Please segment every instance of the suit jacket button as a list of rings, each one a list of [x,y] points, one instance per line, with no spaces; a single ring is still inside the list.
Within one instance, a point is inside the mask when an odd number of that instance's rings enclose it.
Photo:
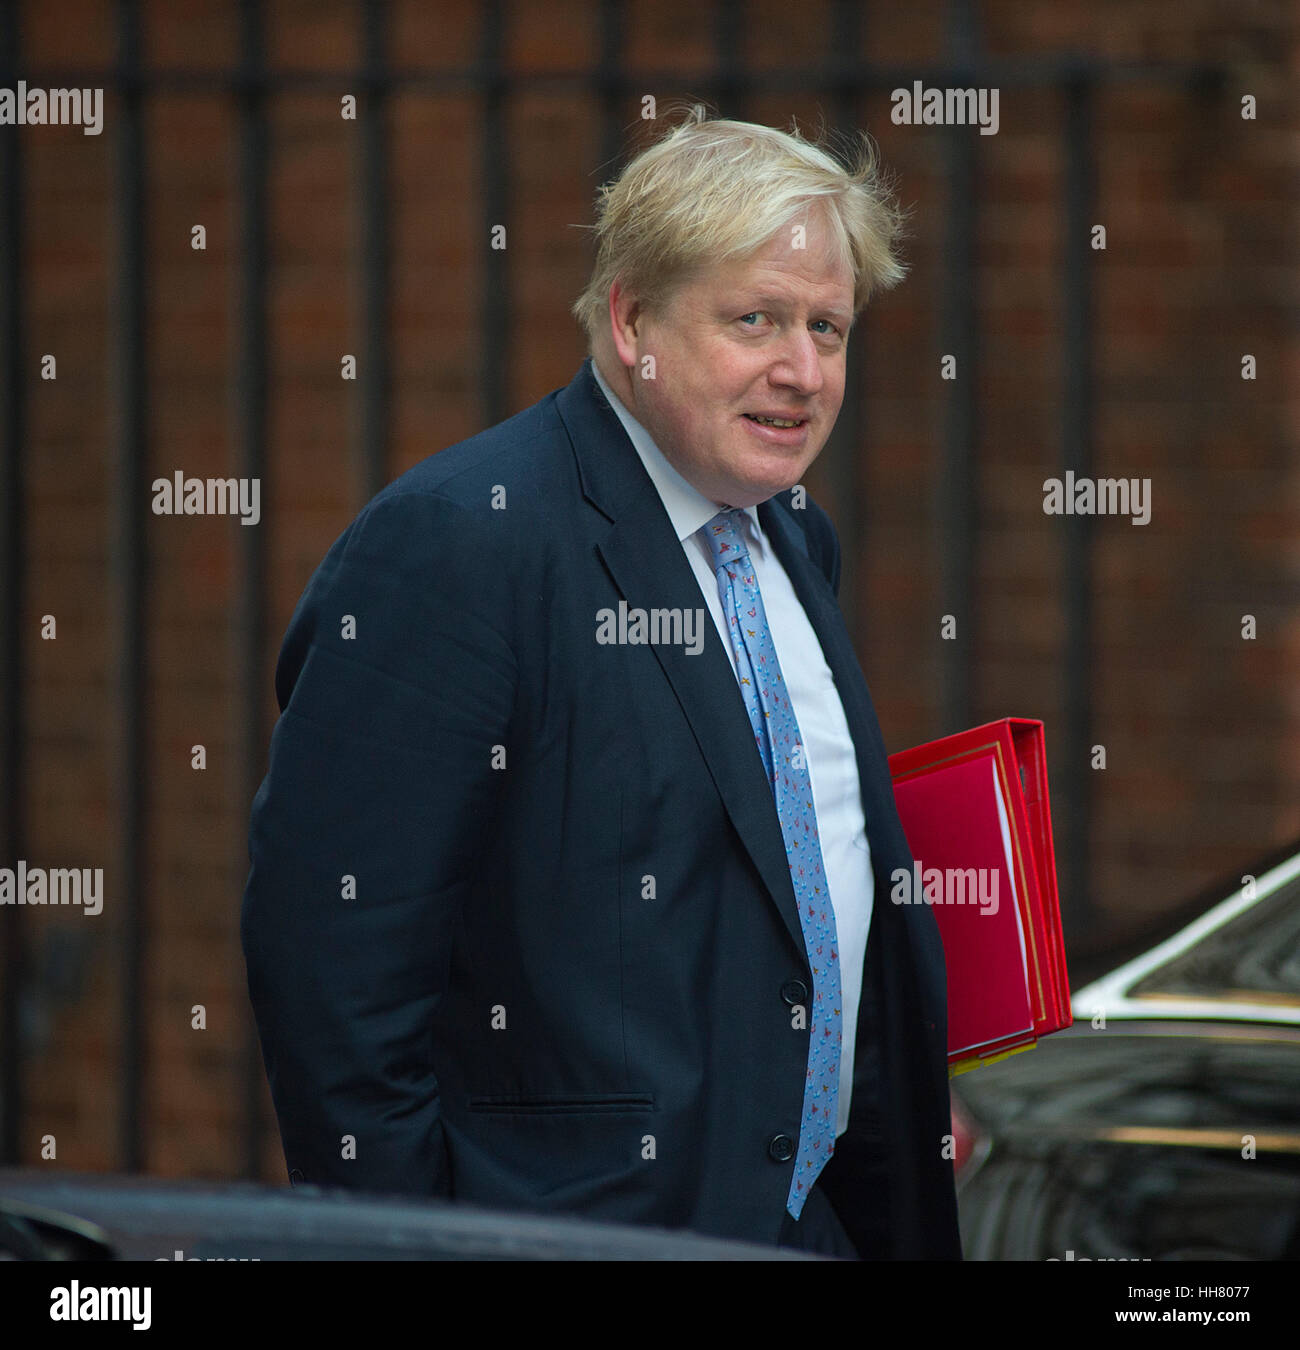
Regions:
[[[781,996],[787,1004],[793,1006],[802,1004],[807,1005],[809,996],[807,986],[801,980],[789,980],[781,986]]]
[[[295,1168],[290,1170],[289,1177],[291,1185],[296,1186],[305,1182],[305,1176],[301,1170]]]
[[[769,1141],[768,1150],[770,1158],[777,1162],[786,1162],[795,1156],[795,1145],[791,1137],[785,1134],[777,1134]]]

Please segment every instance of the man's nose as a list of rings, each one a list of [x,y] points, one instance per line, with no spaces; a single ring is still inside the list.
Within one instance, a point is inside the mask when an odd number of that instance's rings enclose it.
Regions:
[[[820,356],[814,337],[805,329],[794,331],[783,337],[782,346],[771,373],[772,382],[795,388],[802,393],[811,395],[819,392],[824,382]]]

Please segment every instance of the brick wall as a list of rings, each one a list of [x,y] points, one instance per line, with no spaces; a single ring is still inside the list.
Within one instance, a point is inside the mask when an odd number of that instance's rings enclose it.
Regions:
[[[1109,767],[1094,776],[1093,880],[1100,938],[1126,929],[1300,830],[1300,460],[1300,356],[1296,334],[1297,32],[1287,6],[1118,0],[1078,8],[1045,1],[984,5],[989,53],[1031,59],[1075,50],[1114,60],[1225,62],[1230,78],[1217,101],[1135,81],[1108,86],[1096,103],[1097,211],[1109,248],[1095,257],[1096,473],[1152,478],[1152,523],[1096,522],[1093,697]],[[105,913],[27,913],[34,991],[27,1010],[25,1163],[55,1134],[60,1167],[95,1170],[117,1167],[121,930],[113,890],[119,799],[113,579],[116,99],[106,76],[106,132],[96,139],[75,128],[22,128],[27,245],[26,758],[27,860],[34,865],[105,867]],[[241,526],[229,518],[149,517],[147,826],[142,841],[148,923],[147,1168],[158,1173],[224,1176],[238,1171],[239,1072],[247,1011],[237,930],[249,802],[234,767],[241,718],[233,637]],[[506,332],[511,411],[568,382],[585,346],[567,308],[588,273],[590,205],[602,176],[600,106],[590,89],[524,89],[507,103],[510,248],[484,263],[476,96],[403,88],[390,100],[393,330],[390,476],[478,429],[479,296],[485,264],[507,269],[512,307]],[[977,717],[1062,715],[1061,528],[1042,512],[1042,480],[1058,472],[1061,398],[1062,101],[1055,89],[1002,90],[999,135],[979,138],[978,280],[980,431],[974,685]],[[308,574],[358,507],[357,386],[340,380],[340,355],[360,352],[357,126],[339,119],[338,88],[277,93],[270,101],[269,475],[262,485],[269,572],[264,718],[271,725],[273,655]],[[935,508],[945,386],[938,375],[945,191],[937,128],[893,126],[884,91],[864,99],[864,118],[916,210],[908,279],[862,319],[860,653],[891,749],[936,735],[941,659]],[[174,89],[147,101],[149,475],[238,473],[232,379],[237,352],[237,120],[227,92]],[[751,5],[742,60],[760,78],[749,116],[809,127],[829,100],[761,94],[761,73],[821,62],[829,7],[765,3]],[[687,3],[626,7],[628,67],[679,73],[658,99],[708,92],[714,7]],[[349,71],[361,58],[356,5],[300,2],[269,7],[267,59],[272,70]],[[114,5],[22,5],[24,72],[102,68],[114,60]],[[517,73],[586,68],[598,53],[595,0],[508,8],[507,59]],[[237,60],[236,5],[144,6],[148,63],[221,72]],[[476,6],[445,0],[391,6],[394,61],[426,69],[461,69],[478,54]],[[891,64],[932,63],[942,54],[944,5],[921,0],[905,7],[867,6],[862,55]],[[266,1096],[263,1174],[281,1179],[284,1169]],[[1258,97],[1258,120],[1241,120],[1240,94]],[[45,613],[58,617],[57,641],[37,637]],[[628,100],[623,122],[639,136],[639,100]],[[57,381],[39,378],[43,354],[57,355]],[[1258,358],[1258,380],[1239,378],[1245,352]],[[1258,616],[1259,638],[1241,640],[1244,613]],[[207,746],[207,771],[189,767],[193,744]],[[207,251],[190,249],[192,225],[207,227]],[[190,1030],[191,1006],[202,1003],[208,1030]]]

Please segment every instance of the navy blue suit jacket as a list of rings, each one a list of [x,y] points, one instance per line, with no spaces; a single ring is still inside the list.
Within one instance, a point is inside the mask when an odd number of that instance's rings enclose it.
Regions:
[[[812,983],[776,811],[733,670],[659,495],[585,361],[572,383],[505,422],[424,460],[376,495],[335,543],[307,586],[283,642],[275,682],[280,709],[266,777],[254,801],[241,929],[252,1000],[291,1179],[672,1227],[768,1243],[779,1240],[792,1167],[777,1136],[798,1140],[809,1035],[791,1016],[791,990]],[[930,908],[889,904],[890,872],[913,863],[894,805],[882,735],[836,599],[840,548],[826,513],[783,492],[759,506],[759,518],[822,644],[855,744],[876,887],[858,1023],[851,1118],[819,1183],[862,1256],[959,1258],[953,1174],[942,1145],[950,1130],[943,949]],[[626,606],[703,611],[704,647],[597,644],[597,612]]]

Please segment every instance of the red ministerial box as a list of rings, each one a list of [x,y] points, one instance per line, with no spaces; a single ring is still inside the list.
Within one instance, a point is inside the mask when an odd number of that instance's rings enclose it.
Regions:
[[[911,875],[894,875],[889,902],[931,904],[943,941],[947,971],[950,1075],[1034,1045],[1038,1037],[1071,1025],[1069,989],[1062,936],[1050,818],[1043,723],[1034,720],[1007,718],[889,756],[896,803],[915,862]]]

